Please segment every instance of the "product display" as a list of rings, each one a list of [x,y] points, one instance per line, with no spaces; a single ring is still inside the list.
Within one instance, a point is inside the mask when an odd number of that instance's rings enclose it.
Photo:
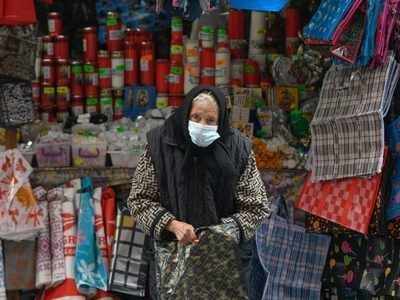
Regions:
[[[66,1],[0,0],[0,201],[0,299],[58,300],[113,299],[179,300],[196,299],[356,300],[395,299],[400,297],[400,199],[399,182],[400,163],[399,70],[400,44],[399,0],[365,0],[177,1],[96,0]],[[170,220],[191,222],[185,207],[172,201],[181,181],[158,173],[159,168],[193,172],[204,179],[201,184],[194,183],[191,192],[206,195],[211,199],[195,212],[198,227],[211,219],[222,220],[194,230],[193,244],[183,245],[178,229],[189,225]],[[197,107],[206,108],[214,99],[223,109],[223,115],[201,119],[185,102],[191,100],[191,91],[201,85],[210,102],[199,101]],[[216,200],[224,190],[232,191],[232,208]],[[147,140],[150,132],[162,125],[160,141]],[[187,109],[183,125],[174,123],[182,116],[182,107]],[[232,157],[231,135],[244,143],[235,143]],[[135,180],[143,174],[141,182],[130,192]],[[182,160],[175,157],[183,150]]]

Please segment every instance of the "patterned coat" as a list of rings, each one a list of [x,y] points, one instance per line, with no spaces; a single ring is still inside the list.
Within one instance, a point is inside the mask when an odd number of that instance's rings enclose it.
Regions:
[[[177,218],[160,205],[160,193],[155,170],[150,154],[149,146],[147,146],[145,151],[139,159],[135,174],[132,180],[132,186],[130,195],[128,199],[128,206],[132,214],[143,227],[144,227],[145,233],[158,239],[168,223]],[[223,223],[236,222],[241,231],[243,238],[247,240],[252,238],[258,225],[267,217],[271,214],[271,202],[267,197],[265,188],[258,170],[256,164],[254,153],[250,154],[247,165],[238,182],[235,193],[235,200],[239,209],[234,215],[233,218],[229,217],[221,220]],[[152,226],[154,222],[162,213],[162,217],[158,221],[156,225]],[[153,232],[149,232],[153,229]]]

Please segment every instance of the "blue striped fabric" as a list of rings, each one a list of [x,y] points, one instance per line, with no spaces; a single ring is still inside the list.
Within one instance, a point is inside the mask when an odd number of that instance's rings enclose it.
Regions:
[[[257,249],[261,264],[266,272],[269,273],[268,279],[263,294],[262,300],[307,300],[319,300],[321,293],[321,279],[325,264],[330,243],[330,237],[324,235],[305,232],[304,228],[294,224],[286,219],[274,214],[268,219],[267,219],[256,232]]]

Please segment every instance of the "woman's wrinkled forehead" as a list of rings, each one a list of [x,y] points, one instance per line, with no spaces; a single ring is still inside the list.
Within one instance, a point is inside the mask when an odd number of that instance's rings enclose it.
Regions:
[[[215,107],[219,108],[219,106],[215,98],[211,93],[204,92],[199,94],[193,99],[192,104],[202,102],[207,102],[211,104],[217,106]]]

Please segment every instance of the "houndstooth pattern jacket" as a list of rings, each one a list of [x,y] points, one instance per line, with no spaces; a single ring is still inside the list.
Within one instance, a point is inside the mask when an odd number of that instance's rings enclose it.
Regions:
[[[170,221],[177,218],[160,205],[159,189],[156,177],[155,169],[151,159],[149,147],[148,145],[139,159],[135,173],[133,177],[130,195],[128,199],[128,207],[132,214],[143,227],[145,232],[156,239],[160,238],[163,231]],[[258,170],[256,164],[254,153],[252,152],[250,156],[245,170],[241,176],[236,188],[235,197],[239,211],[232,216],[221,220],[222,223],[228,223],[232,222],[237,223],[241,238],[245,240],[252,238],[259,224],[267,217],[269,217],[271,210],[271,202],[267,197],[265,188]]]

